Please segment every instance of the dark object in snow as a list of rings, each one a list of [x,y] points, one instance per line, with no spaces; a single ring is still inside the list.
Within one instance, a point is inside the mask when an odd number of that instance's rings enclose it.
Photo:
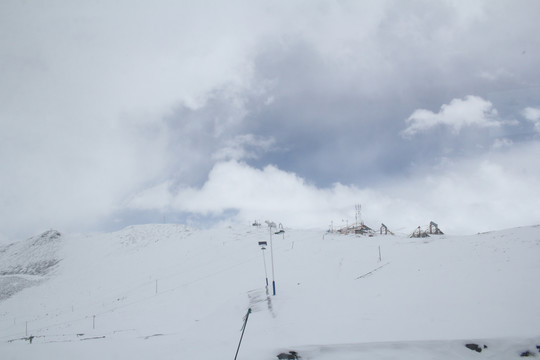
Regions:
[[[95,336],[97,337],[92,337],[79,339],[82,341],[90,340],[103,339],[107,337],[105,336]]]
[[[296,351],[289,351],[289,354],[283,353],[278,354],[277,356],[279,360],[291,360],[300,359],[300,357]]]
[[[387,263],[371,271],[360,276],[356,278],[355,277],[355,281],[357,279],[364,278],[372,274],[376,271],[380,269],[389,264],[390,263]]]
[[[244,321],[241,331],[242,331],[240,339],[236,353],[234,359],[235,360],[237,359],[237,356],[240,349],[241,344],[244,334],[250,314],[252,313],[252,309],[250,308],[248,308],[248,310],[246,314],[243,319]]]
[[[387,226],[383,223],[381,223],[380,232],[380,233],[382,236],[384,231],[384,235],[387,235],[389,232],[392,236],[393,235],[395,234],[389,230]]]
[[[482,348],[477,344],[471,343],[464,345],[469,349],[474,351],[481,352],[482,350]]]
[[[540,353],[540,346],[538,344],[536,347],[539,351]]]
[[[419,225],[415,231],[408,237],[413,238],[422,238],[429,237],[429,233],[428,235],[427,231],[423,231]]]
[[[524,352],[520,354],[520,357],[534,357],[535,355],[535,354],[527,350],[527,351]]]
[[[429,233],[432,234],[436,234],[443,235],[444,233],[438,228],[438,224],[437,224],[432,221],[431,220],[429,227]]]
[[[439,229],[438,224],[437,224],[432,221],[431,221],[429,225],[427,230],[422,230],[420,226],[417,227],[414,231],[409,237],[412,238],[421,238],[430,237],[430,235],[444,235],[444,233]]]
[[[342,234],[350,234],[350,233],[358,235],[366,235],[371,236],[376,232],[371,229],[371,228],[362,223],[358,225],[350,225],[352,226],[347,225],[347,226],[336,231],[339,233]]]
[[[364,224],[363,223],[357,226],[353,226],[351,230],[355,233],[353,234],[365,235],[372,236],[374,232],[373,230]]]

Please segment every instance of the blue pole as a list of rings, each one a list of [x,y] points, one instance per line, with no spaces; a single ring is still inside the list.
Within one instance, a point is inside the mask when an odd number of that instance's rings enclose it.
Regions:
[[[273,288],[273,296],[277,295],[276,294],[275,287],[275,281],[274,268],[273,251],[272,232],[272,227],[270,227],[270,242],[271,254],[272,270]]]
[[[268,277],[265,258],[264,252],[264,248],[263,247],[262,251],[264,267],[265,271],[266,281],[266,286],[267,288],[269,284],[268,281]]]

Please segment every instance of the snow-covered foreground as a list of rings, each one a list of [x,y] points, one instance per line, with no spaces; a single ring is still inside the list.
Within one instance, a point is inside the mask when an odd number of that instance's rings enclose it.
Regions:
[[[243,318],[251,307],[238,359],[277,359],[276,354],[294,350],[304,359],[512,359],[527,351],[539,357],[540,333],[540,227],[526,227],[469,236],[436,236],[413,240],[404,236],[375,236],[335,235],[317,231],[287,229],[284,235],[274,235],[272,242],[277,295],[272,297],[272,286],[266,292],[264,259],[271,286],[272,274],[270,249],[261,251],[258,241],[271,241],[268,228],[251,226],[205,230],[196,230],[178,225],[146,225],[130,227],[116,233],[75,235],[67,234],[44,241],[33,239],[0,250],[0,279],[14,288],[0,304],[0,351],[2,359],[201,359],[234,358],[240,338]],[[469,343],[478,344],[483,351],[477,352],[464,347]],[[33,255],[28,264],[21,254],[27,251]],[[14,282],[26,278],[18,288]]]

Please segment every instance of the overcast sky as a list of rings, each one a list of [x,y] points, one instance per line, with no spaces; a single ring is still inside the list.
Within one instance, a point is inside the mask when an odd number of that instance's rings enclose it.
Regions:
[[[241,222],[272,220],[290,227],[327,227],[355,221],[355,204],[362,204],[362,220],[377,230],[382,221],[393,231],[409,232],[434,220],[447,233],[463,234],[540,223],[540,2],[534,0],[482,1],[315,1],[35,1],[5,0],[0,3],[0,239],[9,240],[27,237],[50,227],[63,231],[108,231],[139,223],[178,222],[203,226],[229,218]]]

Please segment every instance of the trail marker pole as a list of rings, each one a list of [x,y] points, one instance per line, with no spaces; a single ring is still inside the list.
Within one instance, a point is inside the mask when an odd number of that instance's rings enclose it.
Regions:
[[[95,329],[95,320],[96,316],[94,314],[93,316],[93,329]]]
[[[156,278],[155,287],[155,293],[157,296],[158,292],[158,281]]]
[[[244,334],[248,319],[251,312],[251,308],[249,308],[244,318],[244,323],[242,327],[242,332],[241,336],[236,353],[234,359],[235,360],[237,359],[237,357],[241,344]]]
[[[381,252],[381,248],[379,244],[379,262],[383,261],[382,260]]]
[[[25,326],[25,335],[27,338],[28,334],[28,321],[26,321]]]

